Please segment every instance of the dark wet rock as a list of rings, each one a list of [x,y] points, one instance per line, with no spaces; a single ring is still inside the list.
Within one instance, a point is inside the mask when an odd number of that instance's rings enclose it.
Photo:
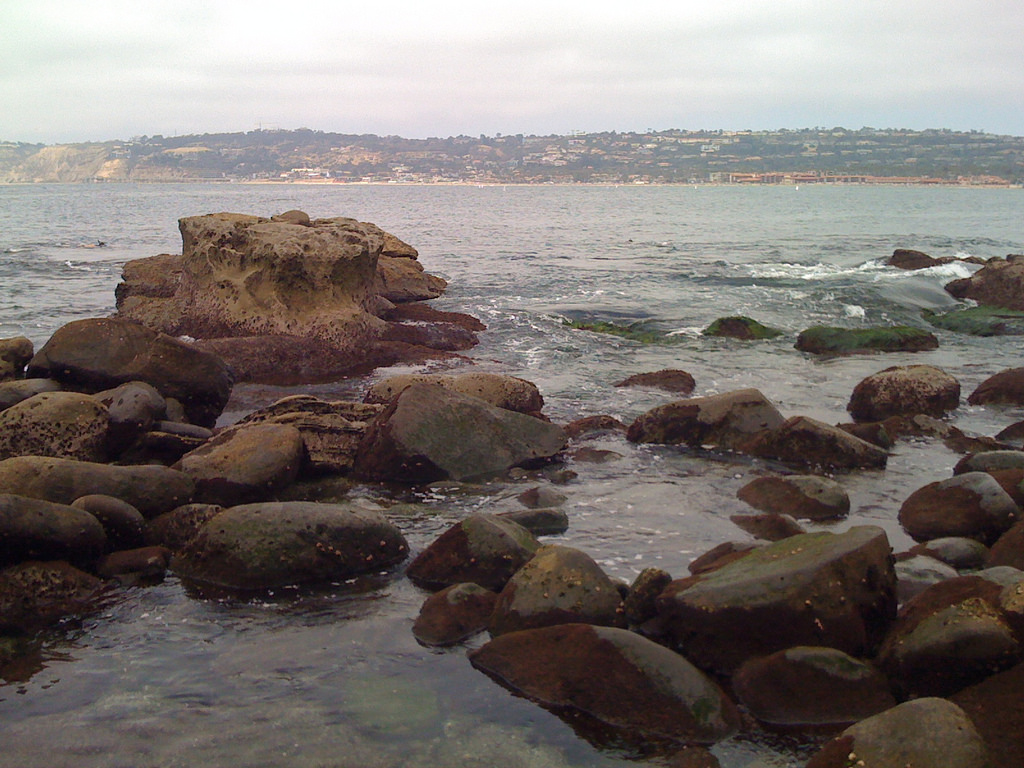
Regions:
[[[117,459],[118,463],[131,464],[162,464],[168,466],[173,465],[185,455],[199,448],[214,436],[211,430],[193,425],[167,421],[159,421],[154,424],[154,429],[141,434],[130,447],[120,453]]]
[[[699,667],[730,672],[748,659],[798,645],[825,645],[858,656],[873,648],[896,611],[895,579],[890,548],[884,530],[873,526],[858,526],[842,534],[814,533],[799,535],[755,549],[743,557],[714,570],[672,582],[658,599],[658,608],[670,638]]]
[[[31,378],[6,381],[0,382],[0,413],[16,404],[42,393],[62,391],[61,383],[52,379],[40,378]]]
[[[213,426],[228,400],[232,386],[232,378],[222,360],[214,355],[199,350],[183,342],[129,321],[105,318],[74,321],[58,329],[34,357],[27,368],[29,377],[55,378],[67,387],[86,392],[100,392],[131,381],[143,381],[153,386],[166,398],[175,398],[184,406],[190,422],[207,427]]]
[[[28,633],[65,617],[85,614],[97,608],[97,602],[104,590],[102,581],[62,561],[28,561],[0,569],[0,632]]]
[[[695,389],[695,382],[693,376],[686,371],[675,369],[665,369],[660,371],[635,374],[614,384],[615,387],[649,387],[682,394],[689,394]]]
[[[954,694],[949,698],[966,713],[987,745],[991,766],[1024,766],[1024,664],[1018,664],[1010,669],[993,675],[978,683]]]
[[[822,470],[879,469],[886,467],[888,456],[886,451],[843,430],[805,416],[794,416],[775,428],[763,431],[737,446],[738,451],[754,456],[781,461],[790,465]]]
[[[968,403],[972,405],[1024,405],[1024,367],[1004,370],[981,382],[968,398]]]
[[[813,475],[789,476],[762,476],[741,487],[737,493],[739,499],[761,511],[781,515],[789,515],[793,518],[819,521],[843,518],[850,512],[849,496],[839,483],[831,479]]]
[[[447,287],[447,282],[438,276],[426,273],[423,266],[414,258],[388,256],[382,252],[377,261],[378,295],[396,304],[433,299],[442,295]]]
[[[574,440],[606,433],[625,433],[627,429],[626,425],[614,417],[607,415],[596,415],[578,419],[564,426],[564,430],[569,439]]]
[[[464,582],[471,582],[496,591],[501,590],[514,573],[534,556],[539,544],[530,532],[513,521],[491,515],[476,514],[468,517],[450,528],[437,538],[408,565],[407,574],[412,581],[424,587],[437,589]]]
[[[782,335],[782,331],[766,326],[751,318],[744,316],[731,316],[717,319],[701,332],[706,336],[735,338],[742,340],[758,340],[771,339]]]
[[[76,498],[70,506],[83,510],[93,515],[102,525],[106,536],[108,550],[133,549],[143,544],[146,521],[140,512],[132,505],[116,497],[99,494],[93,494]]]
[[[560,506],[566,502],[567,497],[563,494],[548,487],[540,486],[535,486],[520,493],[516,496],[517,501],[525,507],[531,509]]]
[[[999,607],[1000,586],[982,578],[967,576],[942,581],[923,591],[904,605],[879,650],[878,664],[905,694],[946,696],[1020,661],[1021,647]]]
[[[435,384],[459,393],[479,398],[496,407],[527,414],[539,412],[543,409],[544,401],[536,385],[526,380],[508,375],[482,372],[471,372],[454,375],[426,374],[407,374],[388,377],[370,387],[364,399],[366,403],[386,404],[412,384]]]
[[[525,629],[569,623],[585,623],[615,626],[624,624],[620,597],[615,585],[591,557],[580,550],[560,545],[550,545],[539,548],[532,559],[521,567],[509,580],[500,593],[487,629],[494,636]]]
[[[1010,443],[1017,447],[1024,446],[1024,420],[1013,423],[996,434],[996,439]],[[0,393],[2,393],[2,385],[0,385]]]
[[[663,765],[667,768],[721,768],[721,764],[715,755],[702,746],[686,746],[666,759]]]
[[[1018,450],[996,450],[977,453],[973,453],[963,457],[955,466],[953,472],[957,475],[969,472],[989,472],[995,470],[1024,469],[1024,451]]]
[[[462,583],[450,586],[430,596],[424,603],[413,625],[412,632],[417,641],[426,646],[445,646],[455,644],[485,630],[497,599],[498,594],[472,583]]]
[[[748,542],[738,542],[728,541],[719,544],[692,560],[688,566],[689,572],[694,576],[712,571],[722,567],[745,556],[757,548],[759,544]]]
[[[0,497],[0,566],[27,560],[67,560],[81,565],[90,564],[102,553],[106,544],[106,537],[103,527],[98,519],[85,510],[43,500],[3,493]]]
[[[605,464],[623,458],[623,454],[610,450],[593,448],[589,446],[582,446],[569,452],[569,456],[575,463],[600,464]]]
[[[150,581],[162,579],[171,562],[171,551],[165,547],[151,546],[113,552],[100,560],[95,571],[103,578],[114,579],[127,583],[135,583],[139,581]]]
[[[258,590],[293,584],[332,581],[387,568],[404,560],[408,553],[408,546],[400,531],[380,513],[351,505],[304,502],[274,502],[243,505],[229,508],[210,519],[174,561],[174,570],[191,581],[206,585],[242,590]]]
[[[972,299],[980,304],[1006,308],[1020,311],[1024,309],[1024,258],[1020,255],[1010,255],[1003,259],[991,259],[979,270],[969,277],[955,280],[945,286],[946,291],[957,299]]]
[[[953,261],[953,258],[935,258],[919,250],[900,248],[896,248],[886,264],[902,270],[916,270],[934,267]]]
[[[1015,522],[1019,514],[1018,507],[992,476],[984,472],[968,472],[948,479],[931,483],[912,493],[901,506],[898,517],[899,521],[908,534],[917,541],[954,536],[966,536],[990,545]]]
[[[447,478],[461,480],[503,472],[512,467],[535,463],[551,458],[565,446],[567,439],[561,428],[527,415],[495,407],[475,397],[452,391],[435,384],[415,384],[402,391],[371,425],[361,444],[354,469],[357,475],[366,479],[424,483]]]
[[[837,427],[861,439],[888,451],[893,445],[895,436],[890,433],[885,423],[877,422],[869,423],[846,423],[838,424]]]
[[[931,325],[949,331],[982,337],[1024,335],[1024,312],[991,306],[977,306],[953,310],[939,314],[926,309],[922,311],[922,315]]]
[[[111,455],[118,455],[131,446],[139,436],[150,430],[154,423],[164,418],[166,414],[166,401],[156,388],[146,382],[136,381],[126,383],[112,389],[97,393],[93,396],[106,408],[109,416],[108,445]]]
[[[127,466],[111,465],[65,459],[29,456],[11,458],[0,462],[0,487],[14,494],[66,504],[86,495],[101,494],[116,497],[132,505],[148,519],[191,501],[195,483],[183,473],[161,466]]]
[[[28,338],[23,336],[10,338],[0,339],[0,382],[22,378],[26,366],[34,354],[34,346]]]
[[[739,701],[760,721],[777,725],[826,725],[851,724],[895,706],[896,702],[889,689],[887,680],[876,668],[837,649],[826,647],[798,646],[745,662],[732,677],[732,688]]]
[[[474,316],[464,313],[439,310],[427,304],[418,302],[411,302],[398,305],[385,311],[381,315],[385,320],[407,324],[446,324],[453,325],[468,331],[479,332],[486,330],[487,326]]]
[[[987,567],[970,575],[984,579],[998,585],[1001,589],[1008,586],[1015,586],[1024,580],[1024,570],[1019,569],[1011,566],[998,565]]]
[[[394,343],[452,353],[470,349],[480,342],[476,334],[458,325],[449,323],[436,323],[418,324],[389,322],[380,338],[383,344]]]
[[[909,557],[898,558],[895,567],[897,578],[897,595],[899,603],[903,603],[935,584],[959,576],[958,572],[955,568],[940,560],[927,554],[919,554]]]
[[[46,392],[29,398],[0,412],[0,460],[16,456],[49,456],[90,461],[102,461],[106,459],[109,416],[106,408],[90,396],[72,392]]]
[[[626,596],[623,601],[623,609],[625,618],[628,624],[633,626],[640,625],[654,618],[657,614],[656,598],[673,580],[670,574],[658,568],[647,567],[638,575],[630,586]]]
[[[787,514],[766,513],[764,514],[742,515],[731,515],[729,519],[740,528],[756,538],[768,541],[779,541],[788,537],[805,533],[806,531],[793,517]]]
[[[737,730],[740,718],[733,704],[715,684],[681,656],[641,636],[621,629],[580,624],[568,624],[505,634],[470,653],[470,662],[505,686],[541,704],[559,711],[581,712],[611,726],[624,730],[624,736],[643,740],[668,739],[686,743],[715,743]]]
[[[723,394],[677,401],[656,407],[637,418],[629,427],[627,434],[629,440],[636,443],[685,444],[692,447],[714,445],[725,448],[733,447],[761,431],[781,426],[785,420],[776,408],[762,393],[755,389],[744,389]]]
[[[935,558],[959,570],[971,570],[983,568],[987,559],[989,550],[985,545],[974,539],[963,537],[945,537],[930,540],[915,546],[910,550],[910,554],[925,554]]]
[[[266,500],[295,480],[302,464],[304,449],[301,434],[294,426],[280,424],[256,424],[240,426],[224,432],[183,457],[173,467],[191,478],[195,483],[194,501],[228,506]]]
[[[204,524],[224,510],[223,506],[210,504],[193,503],[183,505],[155,517],[146,523],[144,535],[146,544],[162,546],[174,552],[181,550],[198,534]]]
[[[535,536],[550,535],[555,535],[563,533],[568,530],[569,524],[568,515],[564,510],[549,508],[540,508],[538,509],[525,509],[499,513],[497,517],[507,519],[519,524]]]
[[[957,408],[960,400],[960,384],[953,376],[934,366],[928,365],[893,366],[867,377],[857,384],[846,408],[856,422],[882,421],[894,415],[903,416],[920,413],[935,416],[940,416]]]
[[[992,544],[986,563],[986,567],[1007,566],[1024,570],[1024,521],[1019,521],[1014,524]]]
[[[299,431],[305,450],[304,474],[335,474],[346,473],[352,468],[359,445],[371,421],[383,410],[383,406],[343,401],[327,401],[308,395],[292,395],[248,415],[240,421],[239,425],[262,424],[280,424],[292,426]]]
[[[925,768],[988,768],[988,754],[984,741],[964,711],[946,699],[930,697],[909,701],[859,722],[825,745],[807,764],[806,768],[847,768],[861,765],[872,768]]]
[[[880,327],[857,329],[817,326],[802,331],[798,336],[795,346],[798,350],[815,354],[830,355],[841,355],[871,352],[921,351],[935,349],[939,346],[935,335],[921,329],[907,326]]]

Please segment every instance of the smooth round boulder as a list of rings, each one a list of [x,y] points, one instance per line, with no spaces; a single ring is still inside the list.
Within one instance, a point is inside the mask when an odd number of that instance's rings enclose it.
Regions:
[[[895,569],[897,577],[897,594],[899,602],[903,603],[933,585],[942,581],[959,576],[957,569],[942,561],[925,553],[898,560],[895,565]]]
[[[1000,536],[990,548],[986,562],[987,567],[1007,566],[1024,570],[1024,521],[1014,523],[1005,533]]]
[[[587,623],[609,626],[624,625],[624,616],[620,597],[615,585],[591,557],[580,550],[560,545],[548,545],[538,549],[532,559],[524,565],[511,577],[498,596],[488,627],[492,636],[520,630],[567,623]]]
[[[892,416],[905,416],[919,413],[934,416],[941,416],[957,408],[960,400],[960,384],[954,377],[939,368],[929,365],[893,366],[867,377],[856,385],[846,408],[856,422],[872,422],[883,421]]]
[[[28,378],[0,382],[0,412],[35,395],[47,392],[62,391],[63,387],[60,383],[52,379],[40,378]]]
[[[470,582],[450,586],[430,596],[423,604],[412,628],[413,635],[420,644],[427,646],[446,646],[455,644],[485,630],[498,594]]]
[[[291,425],[267,423],[240,426],[224,432],[184,456],[172,466],[195,481],[195,502],[229,506],[265,500],[289,485],[298,476],[304,456],[304,445],[300,431]]]
[[[0,412],[0,460],[16,456],[48,456],[90,461],[106,460],[108,431],[110,419],[106,408],[92,397],[78,393],[61,391],[37,394]]]
[[[760,721],[776,725],[827,725],[850,724],[888,709],[896,704],[885,677],[873,666],[834,648],[809,646],[798,646],[745,662],[732,677],[732,688],[741,703]]]
[[[784,421],[780,411],[757,389],[745,389],[722,394],[676,401],[653,408],[636,419],[628,428],[627,439],[633,443],[683,444],[693,447],[713,445],[729,449],[759,432],[781,426]]]
[[[984,472],[968,472],[948,479],[931,483],[915,491],[903,503],[898,514],[899,522],[907,533],[917,541],[954,536],[973,538],[985,544],[991,544],[1017,520],[1020,509],[992,476]]]
[[[829,742],[808,762],[806,768],[847,768],[860,765],[872,768],[926,768],[988,768],[988,756],[985,744],[971,720],[960,707],[945,699],[930,697],[909,701],[861,721],[845,730],[842,734]]]
[[[797,520],[804,519],[817,521],[841,519],[851,510],[849,496],[839,483],[828,478],[812,475],[794,475],[790,476],[765,476],[757,478],[739,489],[736,497],[755,508],[765,512],[781,515],[788,515]]]
[[[137,548],[143,545],[143,532],[146,525],[145,518],[134,506],[116,497],[99,494],[92,494],[77,498],[71,503],[72,507],[88,512],[98,519],[103,527],[107,537],[108,547],[111,551]]]
[[[980,383],[968,398],[968,403],[972,405],[1024,405],[1024,367],[1002,370]]]
[[[717,742],[733,733],[739,727],[739,715],[734,705],[716,684],[683,657],[635,633],[623,629],[582,624],[567,624],[504,634],[468,654],[472,665],[507,687],[559,713],[583,713],[619,730],[623,738],[649,743],[653,739],[666,739],[689,744]]]
[[[0,382],[21,378],[25,368],[34,353],[34,347],[31,341],[27,337],[21,336],[12,338],[0,339]]]
[[[158,581],[162,579],[171,561],[171,550],[158,546],[149,546],[115,551],[102,558],[97,564],[96,571],[103,578],[114,579],[127,584],[133,584],[142,581]]]
[[[108,443],[112,454],[116,456],[132,445],[139,436],[150,429],[156,421],[163,419],[166,414],[166,401],[156,388],[146,382],[132,381],[114,388],[96,393],[93,397],[106,407],[110,420]]]
[[[1024,451],[1018,450],[993,450],[969,454],[958,461],[954,468],[954,474],[962,474],[966,472],[990,472],[1003,470],[1024,469]]]
[[[751,515],[731,515],[729,519],[738,527],[755,537],[767,541],[777,541],[808,532],[791,516],[786,514],[767,513]]]
[[[399,563],[407,556],[408,546],[400,531],[380,513],[352,505],[308,502],[272,502],[236,506],[225,510],[208,520],[175,560],[173,566],[178,574],[198,584],[237,590],[261,590],[293,584],[335,581],[368,572],[376,572]]]
[[[412,384],[435,384],[457,392],[479,398],[496,407],[527,414],[541,411],[545,402],[536,385],[524,379],[502,374],[482,372],[472,372],[453,375],[429,374],[406,374],[391,376],[371,386],[364,398],[364,402],[386,404]]]
[[[87,511],[62,504],[0,492],[0,566],[27,560],[67,560],[76,564],[91,563],[101,554],[106,544],[106,535],[100,521]]]
[[[0,487],[14,494],[70,505],[76,499],[93,493],[116,497],[132,505],[148,519],[190,501],[194,490],[194,482],[182,473],[163,466],[121,466],[46,457],[26,456],[0,460]]]
[[[224,362],[216,356],[195,348],[184,342],[127,320],[111,318],[75,320],[58,329],[32,359],[27,368],[27,376],[56,379],[71,388],[87,392],[100,392],[131,381],[143,381],[152,385],[166,398],[175,398],[183,404],[190,422],[211,428],[226,404],[232,388],[232,378]]]
[[[988,557],[989,551],[987,547],[979,541],[965,537],[945,537],[935,539],[916,545],[909,551],[913,554],[924,554],[937,559],[958,570],[974,570],[983,568]]]
[[[991,766],[1024,766],[1024,707],[1020,706],[1021,694],[1024,689],[1024,662],[1006,671],[992,675],[981,682],[956,693],[950,699],[965,711],[983,738],[988,748]]]
[[[540,545],[530,532],[511,520],[492,515],[477,514],[470,516],[446,530],[409,564],[406,573],[415,584],[430,589],[440,589],[457,583],[470,582],[495,591],[501,590],[516,571],[532,558]]]
[[[198,534],[204,524],[225,509],[219,505],[194,503],[183,505],[155,517],[146,523],[144,537],[146,544],[162,546],[174,552],[181,550]]]

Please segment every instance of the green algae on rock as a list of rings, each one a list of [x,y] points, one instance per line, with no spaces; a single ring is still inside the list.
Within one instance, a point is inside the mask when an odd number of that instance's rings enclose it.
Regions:
[[[1013,335],[1024,335],[1024,311],[985,305],[953,310],[940,314],[927,309],[922,311],[923,318],[932,325],[945,330],[982,337]]]
[[[701,332],[704,336],[710,336],[735,338],[743,340],[758,340],[771,339],[780,336],[783,332],[777,329],[766,326],[755,320],[746,316],[730,316],[717,319]]]
[[[843,355],[877,351],[891,352],[900,351],[922,351],[938,348],[937,338],[929,332],[918,328],[907,326],[875,327],[855,329],[824,326],[813,326],[801,332],[794,347],[801,351],[817,354]]]

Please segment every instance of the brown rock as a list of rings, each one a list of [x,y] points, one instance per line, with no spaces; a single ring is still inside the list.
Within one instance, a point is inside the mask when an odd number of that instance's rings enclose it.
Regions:
[[[635,420],[628,429],[627,436],[630,441],[638,443],[683,444],[693,447],[712,445],[727,448],[734,447],[759,432],[781,426],[784,420],[777,409],[757,389],[746,389],[712,396],[676,401],[652,409]]]
[[[991,766],[1024,766],[1024,664],[1020,664],[951,695],[950,699],[964,710],[987,745]]]
[[[832,520],[844,517],[849,513],[850,501],[847,492],[836,481],[816,476],[762,476],[743,486],[737,493],[738,498],[759,510],[780,515],[789,515],[796,519],[823,520]]]
[[[564,430],[569,439],[576,440],[583,437],[603,433],[625,433],[628,429],[620,420],[608,415],[596,415],[578,419],[564,426]]]
[[[493,406],[526,414],[538,412],[543,409],[544,401],[536,385],[523,379],[503,374],[473,372],[453,375],[425,374],[405,374],[389,377],[371,386],[364,398],[364,402],[385,404],[413,384],[435,384],[450,390],[481,399]]]
[[[171,551],[158,545],[127,550],[122,550],[114,552],[104,557],[97,565],[97,573],[104,578],[117,578],[132,577],[128,580],[141,579],[159,579],[163,577],[169,565],[171,558]]]
[[[1017,310],[1024,310],[1024,257],[1017,255],[1010,255],[1003,259],[990,259],[983,268],[974,273],[971,277],[955,280],[945,286],[947,292],[959,299],[973,299],[980,304]]]
[[[843,430],[805,416],[794,416],[775,428],[765,430],[738,445],[737,450],[750,455],[778,460],[792,465],[820,469],[835,470],[885,468],[889,456],[886,451]]]
[[[920,413],[935,416],[940,416],[958,407],[960,398],[960,384],[955,378],[935,366],[925,365],[893,366],[864,379],[854,387],[847,409],[856,422],[882,421],[891,416],[903,416]]]
[[[205,523],[225,509],[218,505],[196,503],[183,505],[155,517],[147,522],[145,529],[145,543],[149,545],[158,545],[176,552],[184,548],[198,533]]]
[[[487,624],[497,599],[497,594],[473,583],[459,583],[446,588],[432,595],[425,601],[413,626],[412,632],[417,641],[426,646],[440,646],[453,645],[486,629]]]
[[[916,270],[928,268],[941,265],[953,261],[950,258],[938,259],[920,251],[911,249],[896,248],[886,265],[906,270]]]
[[[695,380],[688,372],[676,369],[665,369],[656,372],[642,373],[633,375],[614,384],[615,387],[648,387],[660,389],[674,393],[689,394],[695,389]]]
[[[729,520],[746,532],[760,539],[768,541],[779,541],[788,537],[805,533],[806,531],[794,518],[787,514],[766,513],[754,515],[731,515]]]
[[[43,562],[29,560],[0,570],[0,632],[29,633],[66,616],[81,615],[98,608],[97,599],[102,595],[103,585],[100,580],[61,561]]]
[[[1004,404],[1017,405],[1024,405],[1024,367],[1020,368],[1007,369],[988,378],[977,387],[968,398],[968,403],[972,405]]]
[[[76,498],[70,506],[90,512],[102,525],[107,537],[108,551],[129,549],[141,546],[143,542],[143,531],[147,522],[141,513],[132,505],[118,498],[100,494],[93,494]]]
[[[0,339],[0,382],[10,380],[21,379],[25,368],[34,353],[34,346],[28,338],[22,336],[12,338]]]
[[[73,392],[49,392],[36,395],[0,412],[0,460],[16,456],[47,456],[90,461],[106,460],[110,419],[107,409],[93,397]]]
[[[1018,521],[997,539],[990,549],[986,563],[987,567],[1004,566],[1010,566],[1024,571],[1024,521]]]
[[[944,480],[931,483],[917,490],[906,499],[900,509],[898,519],[908,534],[918,541],[953,536],[967,536],[989,545],[1011,526],[1018,517],[1019,511],[1015,503],[992,476],[984,472],[969,472]]]

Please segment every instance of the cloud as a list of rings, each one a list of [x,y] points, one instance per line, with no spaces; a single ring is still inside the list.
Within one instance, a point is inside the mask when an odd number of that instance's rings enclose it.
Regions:
[[[501,4],[458,2],[413,3],[394,0],[359,5],[298,0],[286,5],[253,1],[150,0],[146,3],[8,0],[0,57],[0,102],[15,106],[0,114],[0,138],[51,141],[114,138],[139,134],[247,130],[259,122],[353,133],[392,133],[411,136],[659,128],[756,128],[822,125],[978,128],[1018,134],[1024,132],[1024,68],[1017,66],[1024,32],[1024,12],[1016,1],[995,0],[985,5],[949,0],[831,4],[802,0],[600,4],[525,1]]]

